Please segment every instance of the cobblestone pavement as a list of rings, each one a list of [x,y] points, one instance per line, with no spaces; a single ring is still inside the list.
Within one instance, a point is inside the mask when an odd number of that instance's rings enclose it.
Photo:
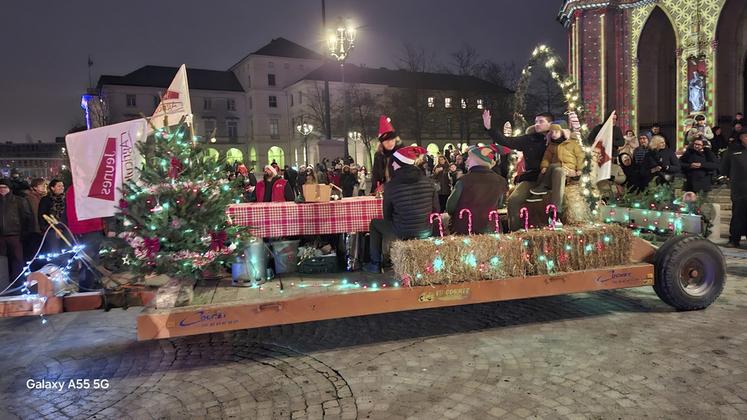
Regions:
[[[54,315],[44,327],[36,318],[0,320],[0,418],[250,418],[436,419],[441,418],[631,418],[747,418],[747,327],[747,252],[728,251],[728,284],[722,297],[706,311],[676,312],[659,301],[650,288],[576,295],[346,319],[140,343],[135,341],[135,318],[139,308]],[[96,390],[56,390],[28,390],[26,380],[108,379],[109,389]]]

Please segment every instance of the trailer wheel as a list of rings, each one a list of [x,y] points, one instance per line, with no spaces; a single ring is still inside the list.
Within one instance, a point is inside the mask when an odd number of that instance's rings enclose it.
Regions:
[[[657,268],[663,265],[661,263],[665,255],[668,255],[669,251],[673,245],[689,237],[682,235],[671,237],[658,248],[654,256],[653,263],[656,270],[656,278],[659,278],[660,274]],[[667,296],[662,292],[659,281],[655,281],[653,288],[655,292],[660,299],[661,300],[669,305],[673,305],[668,300]]]
[[[711,242],[703,238],[693,236],[674,241],[670,245],[665,244],[660,250],[663,255],[655,257],[655,280],[654,289],[659,297],[666,303],[678,310],[693,310],[704,309],[716,300],[723,290],[725,283],[726,269],[724,257],[719,248]]]

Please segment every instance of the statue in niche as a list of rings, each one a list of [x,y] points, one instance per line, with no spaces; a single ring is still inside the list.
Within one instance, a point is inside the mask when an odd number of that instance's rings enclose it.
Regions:
[[[693,71],[692,76],[688,83],[689,101],[691,112],[697,112],[704,111],[705,107],[705,81],[703,76],[697,71]]]

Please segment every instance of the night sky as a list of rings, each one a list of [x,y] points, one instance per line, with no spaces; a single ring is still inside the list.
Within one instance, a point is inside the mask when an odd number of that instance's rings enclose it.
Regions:
[[[280,36],[323,53],[321,38],[321,0],[212,0],[130,0],[124,1],[102,0],[50,1],[46,0],[5,0],[0,15],[0,99],[0,141],[52,141],[83,120],[78,100],[88,84],[87,56],[91,55],[94,62],[93,83],[103,74],[123,75],[144,65],[177,66],[184,62],[189,67],[226,70],[247,54]],[[522,68],[535,44],[545,42],[562,55],[566,55],[566,32],[555,19],[562,0],[327,0],[327,21],[333,24],[337,16],[347,16],[359,26],[357,46],[350,59],[353,63],[394,68],[393,58],[405,39],[432,52],[443,65],[449,62],[449,53],[466,43],[474,47],[482,57],[500,62],[514,62]]]

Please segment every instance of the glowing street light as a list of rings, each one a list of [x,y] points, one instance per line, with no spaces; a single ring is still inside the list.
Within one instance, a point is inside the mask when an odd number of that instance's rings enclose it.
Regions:
[[[345,79],[344,64],[355,44],[357,33],[355,28],[351,25],[346,25],[342,18],[339,18],[336,30],[328,35],[328,46],[330,55],[340,63],[341,69],[343,90],[345,97],[343,103],[344,103],[343,114],[345,139],[344,137],[344,156],[346,159],[349,155],[348,148],[348,140],[347,131],[348,127],[347,112],[347,107],[348,96],[345,87]]]
[[[305,123],[301,123],[296,126],[296,130],[304,137],[304,163],[308,164],[308,135],[312,133],[314,128],[312,124]]]

